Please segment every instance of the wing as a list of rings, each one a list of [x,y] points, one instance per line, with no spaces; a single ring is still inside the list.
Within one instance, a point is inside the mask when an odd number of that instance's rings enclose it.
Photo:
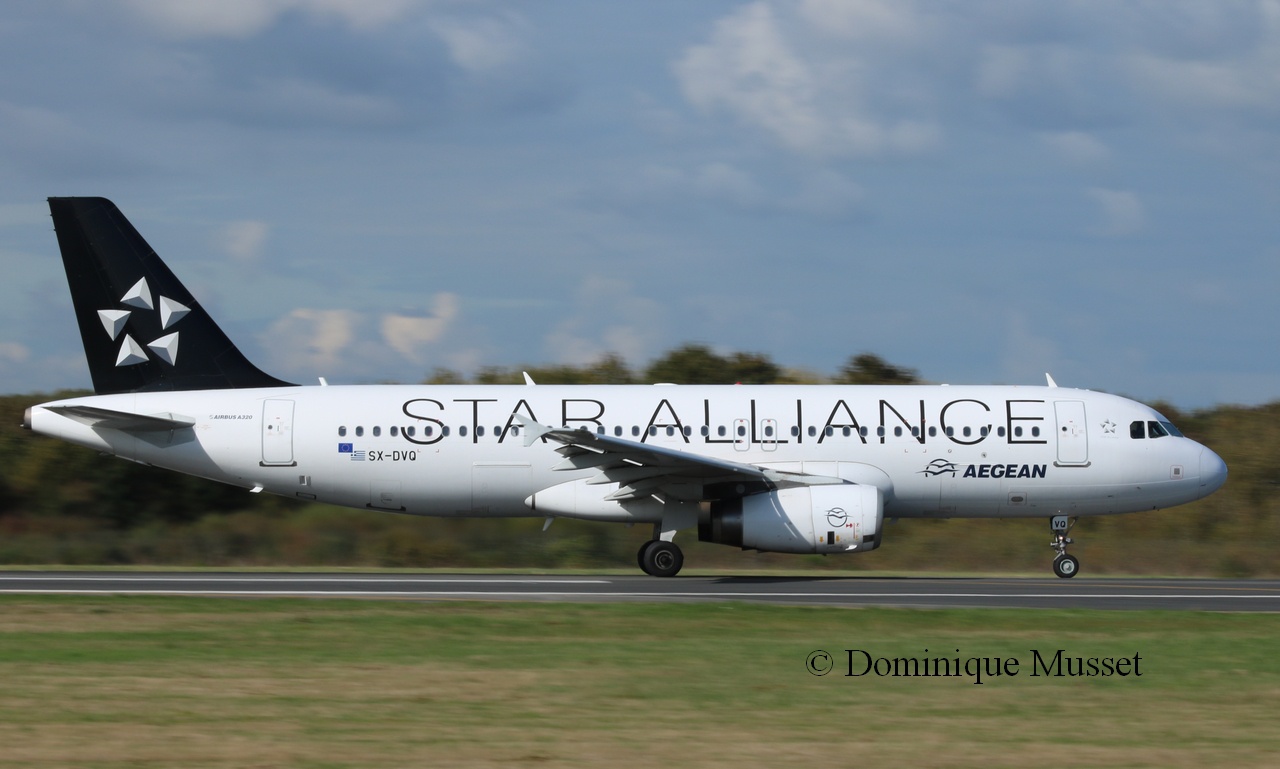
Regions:
[[[622,501],[659,495],[666,498],[688,501],[699,501],[738,497],[755,492],[799,486],[832,485],[848,483],[840,478],[777,470],[766,467],[729,461],[678,450],[597,434],[584,429],[553,428],[516,414],[525,431],[525,446],[543,438],[561,444],[556,450],[564,459],[552,469],[564,471],[594,469],[599,471],[585,482],[589,485],[619,484],[618,490],[603,498],[607,500]]]

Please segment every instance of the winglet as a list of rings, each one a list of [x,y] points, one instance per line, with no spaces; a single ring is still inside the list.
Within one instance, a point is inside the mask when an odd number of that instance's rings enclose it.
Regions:
[[[532,386],[536,384],[533,379],[527,371],[522,372],[524,379],[526,385]]]
[[[1045,374],[1047,382],[1047,386],[1051,388],[1057,388],[1058,386],[1052,376],[1047,372]]]
[[[524,442],[525,447],[531,446],[535,441],[553,430],[553,428],[542,424],[520,413],[515,413],[514,417],[525,431]]]

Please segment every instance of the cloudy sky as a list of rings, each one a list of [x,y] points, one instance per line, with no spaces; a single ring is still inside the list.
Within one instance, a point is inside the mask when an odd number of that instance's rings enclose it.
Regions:
[[[684,341],[769,355],[780,364],[830,374],[853,353],[872,351],[938,382],[1060,383],[1170,401],[1185,408],[1280,399],[1280,2],[913,2],[909,0],[514,2],[447,0],[14,0],[0,15],[0,393],[89,385],[44,198],[57,194],[111,197],[253,360],[273,374],[303,382],[421,381],[433,368],[587,362],[614,351],[638,367]]]

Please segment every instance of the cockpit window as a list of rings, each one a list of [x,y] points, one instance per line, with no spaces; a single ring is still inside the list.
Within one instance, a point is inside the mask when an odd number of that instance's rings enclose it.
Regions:
[[[1169,436],[1183,437],[1182,433],[1170,422],[1164,419],[1133,422],[1130,425],[1130,436],[1135,439],[1152,438],[1152,439]]]

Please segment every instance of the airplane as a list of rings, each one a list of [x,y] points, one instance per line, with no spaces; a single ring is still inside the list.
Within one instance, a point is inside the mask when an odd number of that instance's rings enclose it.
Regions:
[[[638,567],[654,577],[674,577],[684,564],[676,533],[751,551],[810,554],[863,553],[883,545],[885,518],[1049,518],[1055,575],[1074,578],[1080,562],[1066,551],[1078,518],[1162,509],[1204,498],[1224,485],[1228,469],[1216,452],[1182,435],[1168,419],[1146,405],[1115,395],[1057,386],[1048,374],[1046,386],[850,385],[538,385],[527,377],[524,385],[296,385],[269,376],[244,356],[111,201],[92,197],[52,197],[49,203],[95,393],[32,406],[24,414],[24,428],[125,459],[287,497],[377,511],[429,516],[565,518],[651,526],[652,536],[637,552]]]

